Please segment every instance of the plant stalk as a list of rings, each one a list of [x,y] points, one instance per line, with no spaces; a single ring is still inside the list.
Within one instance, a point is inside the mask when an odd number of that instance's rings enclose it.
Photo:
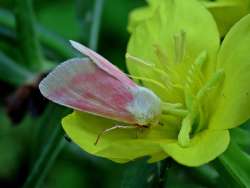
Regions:
[[[16,0],[15,3],[15,8],[16,28],[16,32],[19,43],[20,51],[23,57],[23,61],[22,62],[27,68],[33,72],[38,72],[42,69],[43,65],[43,60],[41,51],[35,28],[35,18],[34,13],[32,7],[32,0]]]

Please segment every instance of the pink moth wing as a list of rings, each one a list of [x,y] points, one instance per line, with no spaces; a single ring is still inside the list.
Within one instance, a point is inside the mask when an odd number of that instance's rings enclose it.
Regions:
[[[92,50],[77,42],[70,40],[70,42],[73,47],[84,55],[89,57],[98,67],[104,71],[122,82],[123,84],[132,86],[136,86],[136,84],[131,80],[121,71],[107,60],[103,57],[98,54]]]
[[[39,85],[40,90],[43,95],[54,102],[77,110],[124,122],[133,124],[137,122],[134,117],[126,108],[134,99],[132,92],[138,86],[132,82],[129,78],[117,68],[106,60],[88,48],[84,47],[84,51],[80,51],[88,56],[89,56],[91,60],[88,59],[78,58],[71,59],[62,63],[55,68]]]

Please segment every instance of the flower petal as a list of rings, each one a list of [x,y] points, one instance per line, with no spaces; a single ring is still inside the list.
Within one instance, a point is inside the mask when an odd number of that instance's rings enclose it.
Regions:
[[[218,58],[218,68],[223,68],[225,72],[225,77],[224,82],[217,101],[218,101],[215,111],[211,118],[210,128],[217,129],[223,129],[232,128],[238,126],[250,118],[250,87],[249,83],[250,77],[250,45],[250,14],[239,21],[229,32],[223,42]]]
[[[210,73],[214,66],[213,61],[216,55],[219,45],[219,35],[216,24],[211,15],[200,3],[192,0],[188,1],[184,0],[172,0],[170,1],[162,1],[152,17],[146,20],[137,27],[131,36],[128,47],[128,53],[133,56],[139,57],[147,63],[156,66],[158,69],[163,70],[170,69],[170,65],[176,65],[174,70],[169,71],[177,71],[178,79],[173,78],[172,80],[165,77],[153,68],[147,69],[142,65],[130,59],[127,60],[129,71],[132,75],[149,78],[153,79],[168,86],[171,86],[168,81],[180,82],[173,84],[182,85],[188,77],[185,76],[190,67],[190,66],[200,54],[202,51],[207,51],[209,62],[205,65],[209,65]],[[177,100],[177,95],[172,90],[168,90],[165,96],[169,99]],[[159,95],[160,91],[154,85],[142,82],[143,84],[150,88]],[[204,28],[206,28],[206,32],[204,32]]]
[[[191,141],[190,146],[186,147],[181,147],[177,142],[168,144],[163,144],[161,145],[164,150],[174,159],[178,162],[184,165],[189,166],[199,166],[208,162],[214,159],[218,156],[225,151],[228,146],[230,140],[229,131],[227,130],[205,130],[196,135]]]
[[[164,152],[158,144],[163,141],[168,143],[173,142],[173,139],[176,135],[172,133],[164,126],[160,126],[153,128],[146,129],[141,131],[137,129],[121,129],[113,130],[104,135],[101,136],[99,141],[97,145],[94,145],[98,135],[104,130],[108,128],[118,124],[118,122],[95,116],[80,112],[74,112],[67,116],[62,120],[62,124],[64,129],[70,138],[84,150],[94,155],[103,157],[108,158],[116,162],[123,163],[144,156],[148,156],[153,155],[153,156],[157,153],[162,153],[160,159],[165,158],[163,153]],[[136,131],[138,131],[138,139],[136,136]],[[166,152],[165,156],[167,156]]]
[[[129,16],[128,30],[131,34],[133,32],[138,25],[144,21],[152,16],[154,11],[156,8],[158,4],[159,0],[148,0],[148,6],[144,6],[144,7],[137,8],[130,13]]]
[[[219,0],[210,2],[204,1],[205,5],[213,15],[217,23],[220,33],[221,36],[225,36],[225,35],[233,25],[235,23],[241,18],[250,12],[249,5],[250,5],[250,1],[248,0]]]

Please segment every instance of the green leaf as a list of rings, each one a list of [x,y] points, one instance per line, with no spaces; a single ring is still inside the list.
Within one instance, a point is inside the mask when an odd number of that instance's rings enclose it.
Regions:
[[[206,187],[214,187],[218,181],[219,177],[219,173],[217,172],[215,168],[208,164],[193,168],[189,168],[187,167],[184,169],[188,172],[185,173],[189,174],[191,180],[192,178],[195,182],[199,183],[198,182],[203,185],[206,185]]]
[[[222,88],[218,94],[218,103],[215,110],[210,123],[210,128],[217,129],[225,129],[232,128],[238,126],[248,120],[250,116],[250,89],[249,85],[250,73],[250,57],[249,53],[250,49],[249,45],[250,41],[250,14],[239,21],[229,32],[225,38],[220,49],[218,57],[218,69],[224,69],[225,77]]]
[[[143,161],[142,159],[134,162],[130,162],[124,172],[123,177],[120,188],[148,188],[155,187],[157,184],[158,177],[157,172],[157,168],[156,164],[147,164],[145,158]]]
[[[245,130],[241,128],[235,128],[230,131],[231,136],[234,140],[234,142],[238,144],[241,148],[247,152],[249,152],[250,150],[250,139],[249,135],[250,131],[249,130]]]
[[[18,140],[10,136],[12,135],[8,134],[4,134],[6,135],[1,135],[0,146],[2,151],[2,155],[0,157],[0,177],[3,179],[7,179],[11,177],[15,177],[16,173],[17,175],[18,168],[22,165],[20,164],[23,159],[23,148],[22,143]]]
[[[238,184],[242,187],[249,187],[250,183],[250,178],[249,174],[250,170],[250,156],[243,152],[236,143],[232,142],[231,143],[227,150],[224,154],[219,157],[220,162],[224,165],[225,168],[234,179],[234,180],[238,182]]]
[[[170,166],[165,177],[165,183],[166,181],[165,187],[176,188],[196,188],[213,187],[213,185],[209,184],[206,180],[204,181],[197,179],[192,171],[195,168],[186,168],[182,166],[177,164],[178,163],[174,163],[170,165]]]

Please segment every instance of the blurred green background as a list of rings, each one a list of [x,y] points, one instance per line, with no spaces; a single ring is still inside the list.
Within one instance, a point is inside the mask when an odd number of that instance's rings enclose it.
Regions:
[[[188,168],[177,164],[170,159],[158,164],[147,164],[145,159],[140,159],[123,165],[114,163],[110,161],[87,154],[67,138],[60,125],[61,118],[71,111],[48,102],[41,96],[38,90],[38,83],[45,74],[59,63],[78,54],[70,47],[68,40],[72,39],[94,48],[98,46],[97,51],[121,69],[126,72],[125,62],[124,58],[129,35],[127,31],[128,14],[132,9],[145,5],[145,1],[141,0],[58,0],[51,1],[47,0],[34,0],[31,5],[31,0],[0,0],[0,7],[0,142],[0,187],[7,188],[23,187],[28,188],[38,187],[55,188],[88,188],[97,187],[114,188],[121,187],[125,188],[156,187],[215,187],[228,186],[237,187],[231,179],[222,168],[213,168],[213,164],[209,166],[205,165],[198,168]],[[97,24],[97,34],[93,30],[93,23],[98,23],[100,17],[100,29]],[[101,16],[94,16],[99,12]],[[223,177],[218,173],[223,172]]]

